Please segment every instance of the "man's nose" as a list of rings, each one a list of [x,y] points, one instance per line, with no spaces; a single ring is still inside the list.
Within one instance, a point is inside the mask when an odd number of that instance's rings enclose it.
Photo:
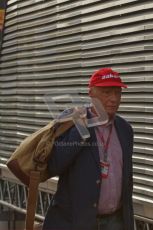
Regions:
[[[113,91],[112,92],[110,95],[110,99],[113,101],[118,101],[119,97],[119,94],[117,92]]]

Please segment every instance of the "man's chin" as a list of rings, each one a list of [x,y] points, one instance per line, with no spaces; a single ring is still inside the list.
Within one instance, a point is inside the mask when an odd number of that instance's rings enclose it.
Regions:
[[[107,113],[109,117],[109,119],[113,119],[116,113],[117,112],[109,112]]]

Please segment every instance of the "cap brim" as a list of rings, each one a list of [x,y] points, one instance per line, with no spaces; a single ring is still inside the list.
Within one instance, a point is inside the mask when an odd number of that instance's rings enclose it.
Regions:
[[[122,83],[118,82],[104,82],[106,83],[102,82],[104,83],[98,83],[93,85],[93,86],[106,87],[110,87],[114,86],[119,87],[127,88],[128,86]],[[90,87],[91,87],[91,86],[90,85]]]

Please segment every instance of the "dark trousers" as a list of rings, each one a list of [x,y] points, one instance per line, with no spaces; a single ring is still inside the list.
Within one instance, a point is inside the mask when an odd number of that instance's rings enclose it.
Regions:
[[[121,211],[119,211],[115,213],[110,215],[99,216],[97,217],[97,221],[96,228],[93,230],[124,230],[123,223],[123,221]]]

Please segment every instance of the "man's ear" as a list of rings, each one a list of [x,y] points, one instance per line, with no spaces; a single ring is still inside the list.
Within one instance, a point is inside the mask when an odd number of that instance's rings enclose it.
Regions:
[[[90,97],[94,97],[93,96],[92,88],[89,88],[89,92],[88,93]]]

